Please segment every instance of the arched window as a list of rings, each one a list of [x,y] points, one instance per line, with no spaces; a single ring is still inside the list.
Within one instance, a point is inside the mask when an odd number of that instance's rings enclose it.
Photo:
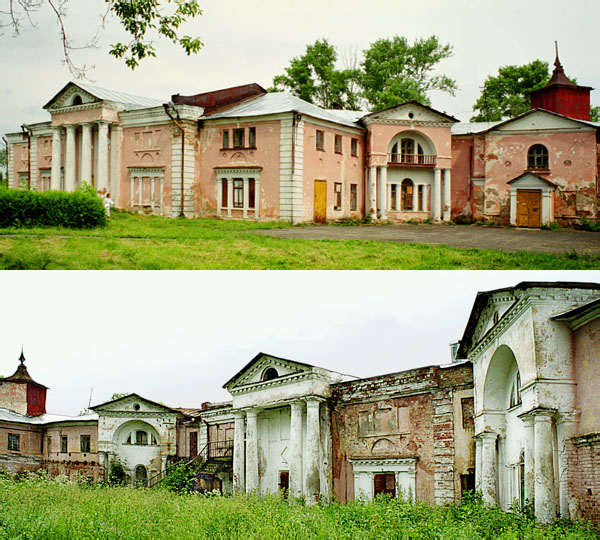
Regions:
[[[138,465],[135,469],[135,479],[137,484],[145,484],[147,480],[147,471],[146,467],[142,465]]]
[[[549,169],[549,158],[548,151],[546,147],[540,144],[535,145],[531,146],[528,152],[528,169],[532,169],[536,170],[543,169]]]
[[[75,95],[72,101],[72,105],[75,106],[80,105],[84,102],[83,101],[80,95]]]
[[[401,186],[401,209],[404,211],[409,210],[413,210],[413,197],[414,185],[411,179],[403,179]]]
[[[272,367],[268,367],[263,374],[262,380],[265,381],[272,380],[278,377],[278,373],[276,369]]]

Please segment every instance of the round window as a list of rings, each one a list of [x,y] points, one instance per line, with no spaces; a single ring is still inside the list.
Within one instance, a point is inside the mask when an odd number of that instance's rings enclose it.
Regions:
[[[134,410],[138,411],[140,410],[140,406],[137,402],[135,405],[134,403]]]

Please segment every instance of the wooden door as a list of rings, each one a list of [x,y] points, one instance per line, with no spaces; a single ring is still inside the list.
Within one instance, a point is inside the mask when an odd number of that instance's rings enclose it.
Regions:
[[[541,191],[537,190],[517,190],[517,227],[528,227],[537,228],[541,227]]]
[[[327,218],[327,181],[323,180],[315,180],[314,185],[314,221],[318,223],[325,223]]]
[[[190,432],[190,442],[189,440],[190,447],[190,451],[189,455],[190,457],[194,457],[196,456],[198,452],[197,443],[197,432]]]

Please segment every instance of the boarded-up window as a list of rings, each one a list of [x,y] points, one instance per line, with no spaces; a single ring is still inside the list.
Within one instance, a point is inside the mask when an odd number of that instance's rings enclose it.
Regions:
[[[374,474],[374,495],[376,496],[383,493],[395,497],[396,493],[395,484],[395,475],[392,473],[385,473],[381,474]]]
[[[363,411],[358,413],[359,435],[360,437],[364,437],[369,436],[372,432],[372,426],[371,415],[369,411]]]
[[[474,429],[474,397],[469,397],[461,399],[462,419],[462,424],[464,429]]]
[[[392,409],[390,408],[386,408],[384,409],[376,409],[374,412],[374,425],[375,433],[380,434],[390,434],[395,432],[396,424]]]

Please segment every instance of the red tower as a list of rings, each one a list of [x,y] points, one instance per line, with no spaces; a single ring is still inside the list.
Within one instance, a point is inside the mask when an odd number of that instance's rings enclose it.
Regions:
[[[558,54],[558,48],[556,48],[556,58],[554,64],[555,67],[551,79],[545,87],[531,93],[530,97],[531,109],[539,108],[558,113],[571,118],[582,120],[590,120],[590,97],[591,87],[579,86],[568,79],[560,62]]]
[[[3,386],[6,386],[6,383],[18,385],[26,385],[26,414],[29,416],[37,416],[46,413],[46,395],[47,387],[34,381],[29,374],[25,365],[25,358],[22,350],[19,360],[20,364],[14,374],[2,380]]]

